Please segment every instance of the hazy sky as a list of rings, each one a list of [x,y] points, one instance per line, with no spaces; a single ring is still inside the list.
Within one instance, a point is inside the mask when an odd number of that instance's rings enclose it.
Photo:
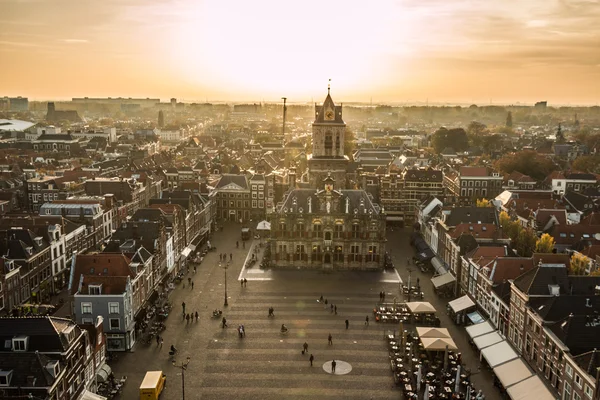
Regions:
[[[596,104],[600,95],[600,0],[298,0],[0,0],[0,95],[23,95],[35,99],[112,96],[175,97],[184,100],[276,100],[285,95],[291,102],[322,100],[330,77],[335,100],[347,101],[402,102],[407,101],[500,103],[531,102],[544,99],[554,103]]]

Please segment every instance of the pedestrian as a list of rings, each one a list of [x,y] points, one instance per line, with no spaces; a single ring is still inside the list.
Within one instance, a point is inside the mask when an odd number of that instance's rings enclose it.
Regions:
[[[182,302],[182,305],[183,313],[185,313],[186,303],[184,302]]]
[[[232,253],[230,253],[230,261],[232,261]]]
[[[242,288],[244,285],[244,280],[243,277],[240,281],[241,285]]]
[[[310,354],[309,361],[310,361],[310,365],[312,368],[313,364],[314,358],[313,354]]]
[[[245,241],[242,242],[243,246],[243,249],[245,249]]]
[[[324,304],[327,305],[328,304],[328,300],[326,299],[325,298]]]
[[[225,317],[223,317],[222,320],[222,328],[225,329],[223,328],[227,327],[227,321]]]
[[[236,248],[240,249],[239,248],[239,241],[236,241]]]
[[[192,291],[194,287],[194,283],[192,280],[191,282],[191,287]]]
[[[160,349],[162,349],[163,344],[164,340],[161,336],[160,341]]]
[[[333,335],[329,334],[328,339],[328,345],[332,345],[333,344],[332,340],[332,336]]]
[[[189,324],[190,316],[190,314],[186,314],[186,324]]]
[[[185,321],[186,315],[185,311],[182,315],[183,317],[183,321]]]
[[[334,311],[334,305],[332,302],[330,306],[331,313],[335,312]]]
[[[195,264],[194,266],[194,274],[195,274],[197,270],[197,266]]]
[[[245,278],[243,279],[244,283],[244,287],[247,287],[247,279]]]
[[[305,355],[303,354],[307,353],[308,349],[308,345],[306,341],[303,345],[303,349],[302,354]]]
[[[335,360],[332,360],[331,367],[332,374],[333,372],[335,375],[336,364],[337,364]]]
[[[322,294],[319,299],[319,302],[322,303],[323,303],[324,299]]]
[[[385,295],[386,297],[385,292],[385,291],[382,291],[382,300],[385,301]]]
[[[197,311],[196,310],[195,315],[196,322],[198,322],[199,315]]]
[[[369,326],[369,317],[367,314],[365,321],[365,326]]]
[[[336,316],[337,314],[337,305],[334,305],[334,312]]]
[[[188,285],[192,284],[191,283],[191,279],[192,278],[188,277]]]
[[[159,335],[157,335],[156,338],[157,347],[158,347],[160,343],[160,339],[161,339]]]
[[[348,329],[349,325],[349,320],[347,319],[346,318],[345,323],[346,329]]]
[[[417,284],[417,288],[420,288],[420,280],[417,276],[417,281],[416,279]]]

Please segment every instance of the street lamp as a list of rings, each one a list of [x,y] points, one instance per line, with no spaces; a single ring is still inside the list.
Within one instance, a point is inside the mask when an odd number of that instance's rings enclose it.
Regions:
[[[224,278],[225,282],[224,301],[224,306],[227,307],[228,305],[227,286],[227,271],[229,263],[227,262],[223,268],[224,268]]]
[[[175,361],[173,361],[172,365],[177,368],[181,369],[182,383],[182,400],[185,400],[185,380],[184,375],[185,371],[187,368],[190,361],[190,357],[188,356],[185,362],[180,364],[181,365],[177,365]]]
[[[412,270],[411,268],[407,268],[408,274],[409,274],[408,281],[408,300],[410,303],[411,299],[411,276]]]

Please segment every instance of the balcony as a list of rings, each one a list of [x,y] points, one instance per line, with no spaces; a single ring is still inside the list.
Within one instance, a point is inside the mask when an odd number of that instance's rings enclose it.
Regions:
[[[329,247],[333,246],[332,245],[332,240],[329,240],[325,239],[324,242],[324,246]]]

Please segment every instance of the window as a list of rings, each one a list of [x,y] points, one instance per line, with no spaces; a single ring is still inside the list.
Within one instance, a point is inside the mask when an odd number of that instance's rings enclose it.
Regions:
[[[343,225],[341,224],[337,224],[334,226],[334,230],[333,237],[336,239],[338,239],[343,237]]]
[[[322,227],[323,226],[319,223],[313,225],[313,237],[322,238],[323,234]]]
[[[92,303],[88,302],[84,303],[81,303],[81,308],[82,314],[91,314],[92,312]]]
[[[563,399],[566,400],[571,398],[571,387],[568,382],[564,382],[563,395]]]
[[[108,306],[109,310],[109,314],[119,314],[119,303],[115,302],[109,302]]]
[[[342,246],[336,246],[334,250],[333,259],[334,262],[343,262],[343,250]]]
[[[82,318],[82,324],[93,324],[93,318]]]
[[[575,375],[575,384],[580,388],[582,388],[582,379],[580,375],[576,374]]]
[[[88,289],[88,293],[91,295],[100,295],[101,293],[101,285],[89,285]]]
[[[593,396],[593,391],[591,387],[587,384],[585,384],[585,388],[584,391],[586,396],[591,399]]]
[[[360,234],[360,226],[357,224],[353,224],[352,227],[352,238],[357,239],[359,238]]]
[[[110,328],[111,330],[115,330],[120,329],[120,322],[119,318],[110,318]]]
[[[28,339],[27,337],[18,337],[12,339],[12,345],[13,351],[27,351],[27,347]]]
[[[572,367],[568,364],[566,364],[565,369],[566,374],[570,377],[574,376],[573,375],[573,371]]]
[[[580,395],[576,392],[574,392],[573,395],[573,400],[581,400],[581,399]]]
[[[359,246],[351,246],[351,250],[349,258],[349,261],[360,261],[359,248]]]

